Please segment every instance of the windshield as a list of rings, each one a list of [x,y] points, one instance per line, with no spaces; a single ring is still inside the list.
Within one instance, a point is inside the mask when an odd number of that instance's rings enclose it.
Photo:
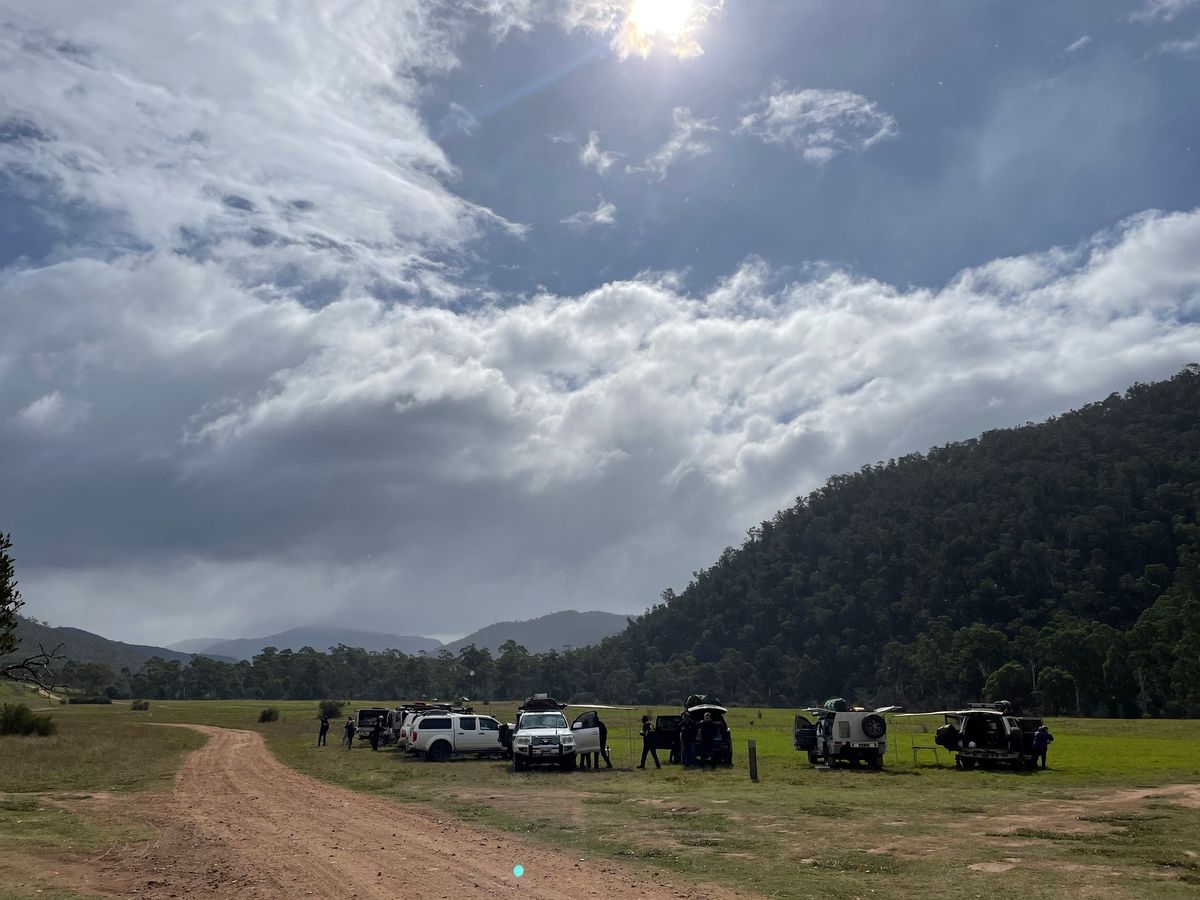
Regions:
[[[565,717],[561,714],[555,713],[532,713],[523,715],[520,720],[519,728],[523,729],[542,728],[561,728],[565,729],[567,725]]]

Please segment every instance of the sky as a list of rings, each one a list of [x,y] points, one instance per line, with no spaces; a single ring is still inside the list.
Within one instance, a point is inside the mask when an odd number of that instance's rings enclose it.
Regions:
[[[0,0],[0,531],[10,532],[27,615],[135,642],[250,636],[323,621],[406,634],[461,635],[486,624],[570,608],[639,613],[834,473],[1063,412],[1200,359],[1200,0],[828,0],[191,0],[187,3]]]

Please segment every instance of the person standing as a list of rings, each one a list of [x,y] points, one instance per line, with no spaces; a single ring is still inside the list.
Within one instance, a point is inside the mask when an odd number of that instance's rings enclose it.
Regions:
[[[1039,764],[1041,769],[1047,769],[1047,754],[1049,744],[1053,742],[1054,738],[1047,726],[1043,724],[1036,730],[1033,740],[1033,746],[1035,762]]]
[[[326,746],[327,740],[327,735],[329,730],[330,724],[329,716],[323,713],[320,716],[320,725],[317,743],[317,747]]]
[[[643,740],[643,747],[640,765],[636,768],[642,769],[646,768],[645,762],[648,754],[653,757],[656,769],[661,769],[661,765],[658,758],[654,741],[653,726],[650,724],[648,715],[643,715],[641,722],[641,732]]]
[[[612,769],[612,764],[607,743],[608,732],[607,727],[603,721],[598,719],[598,723],[600,747],[600,754],[603,758],[606,764],[607,768]],[[594,759],[595,768],[599,769],[599,758]]]
[[[713,753],[713,747],[719,728],[718,724],[713,720],[711,714],[706,712],[698,727],[698,731],[700,746],[700,766],[707,764],[715,770],[715,761]]]
[[[378,717],[371,730],[370,739],[371,746],[373,751],[378,751],[383,729],[383,717]]]
[[[697,725],[690,715],[685,712],[681,720],[680,729],[681,764],[685,767],[693,765],[695,761],[695,744],[697,732]]]
[[[344,735],[343,742],[349,751],[352,748],[357,728],[352,717],[348,717],[344,729]]]

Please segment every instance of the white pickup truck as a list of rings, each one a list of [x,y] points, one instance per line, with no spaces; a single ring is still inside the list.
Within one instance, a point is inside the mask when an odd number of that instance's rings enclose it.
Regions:
[[[409,727],[408,747],[413,752],[424,755],[428,760],[438,762],[445,761],[456,755],[503,755],[498,722],[493,717],[451,712],[431,712],[418,717]]]

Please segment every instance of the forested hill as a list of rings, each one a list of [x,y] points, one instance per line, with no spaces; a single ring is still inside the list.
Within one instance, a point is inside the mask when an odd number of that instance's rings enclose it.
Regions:
[[[1037,425],[1001,430],[839,476],[751,532],[741,549],[728,549],[679,594],[664,592],[663,602],[586,656],[587,688],[622,695],[635,684],[646,685],[642,699],[669,699],[702,689],[745,701],[795,703],[842,695],[868,701],[945,703],[977,698],[986,690],[1053,707],[1128,714],[1200,713],[1200,606],[1196,594],[1200,540],[1196,526],[1200,489],[1200,369],[1192,365],[1169,381],[1141,386]]]

